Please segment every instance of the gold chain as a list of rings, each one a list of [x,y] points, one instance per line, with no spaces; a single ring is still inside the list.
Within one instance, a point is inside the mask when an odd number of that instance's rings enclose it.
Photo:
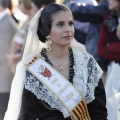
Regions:
[[[64,65],[60,65],[62,64],[65,63],[63,64],[67,63],[64,61],[66,61],[68,57],[65,57],[61,63],[61,64],[57,63],[56,67],[57,67],[59,72],[62,74],[65,69],[63,66]],[[54,61],[52,56],[51,55],[47,55],[53,60],[51,61]],[[55,67],[53,63],[52,63],[54,67]]]

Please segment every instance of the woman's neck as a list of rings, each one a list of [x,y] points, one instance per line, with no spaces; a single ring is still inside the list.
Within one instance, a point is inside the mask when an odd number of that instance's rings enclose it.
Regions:
[[[57,46],[52,46],[50,51],[47,51],[47,54],[46,52],[47,56],[51,56],[55,58],[56,59],[60,59],[66,57],[64,56],[69,56],[69,49],[68,48],[70,47],[66,46],[68,47],[57,47],[59,46],[55,47]]]
[[[69,51],[68,45],[67,47],[58,47],[54,46],[54,48],[52,45],[51,51],[47,51],[46,54],[50,62],[51,62],[55,69],[59,71],[62,75],[68,79],[69,79],[69,54],[70,56]]]

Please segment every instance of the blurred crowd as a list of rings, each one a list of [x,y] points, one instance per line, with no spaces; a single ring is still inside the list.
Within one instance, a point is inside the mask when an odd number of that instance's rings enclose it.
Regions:
[[[69,7],[72,12],[74,17],[75,35],[75,39],[80,43],[84,44],[87,52],[93,56],[103,71],[102,79],[105,87],[106,93],[106,99],[112,95],[112,88],[117,89],[115,90],[120,91],[120,34],[120,0],[56,0],[56,2],[65,4]],[[7,108],[7,107],[12,80],[16,70],[16,66],[18,62],[22,59],[22,55],[24,50],[25,41],[26,43],[27,34],[30,22],[33,17],[39,9],[55,0],[0,0],[0,120],[3,120],[4,114]],[[115,112],[107,102],[108,116],[108,120],[115,120]]]

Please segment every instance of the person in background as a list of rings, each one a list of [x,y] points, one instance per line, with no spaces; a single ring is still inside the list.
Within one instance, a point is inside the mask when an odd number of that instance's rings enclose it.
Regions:
[[[32,120],[68,120],[107,120],[106,101],[105,93],[103,84],[101,78],[102,74],[102,70],[92,56],[85,51],[85,47],[74,39],[74,19],[72,14],[69,8],[63,4],[48,4],[40,10],[34,17],[31,22],[23,55],[22,61],[18,64],[16,73],[12,84],[11,91],[10,99],[7,112],[6,112],[4,120]]]
[[[32,10],[33,14],[36,14],[40,9],[46,5],[51,3],[55,3],[57,1],[55,0],[32,0]]]
[[[100,66],[104,72],[102,78],[104,84],[105,84],[106,74],[108,61],[100,56],[98,55],[97,50],[97,45],[98,37],[102,23],[104,19],[105,15],[107,15],[109,11],[108,10],[108,1],[106,0],[101,0],[98,4],[97,6],[89,5],[80,4],[76,2],[73,2],[75,1],[69,3],[68,6],[71,10],[73,14],[75,20],[83,22],[88,22],[90,23],[87,36],[86,38],[85,45],[87,52],[91,54],[95,59]]]
[[[120,14],[120,0],[108,0],[109,4],[109,6],[110,14],[109,14],[106,16],[101,29],[98,40],[97,51],[100,56],[104,58],[109,60],[107,75],[105,88],[106,92],[106,97],[108,98],[112,96],[113,95],[113,91],[112,88],[118,90],[116,91],[120,92],[120,41],[116,34],[118,25],[119,24]],[[116,120],[115,115],[116,117],[115,112],[112,108],[110,104],[107,101],[108,116],[108,120]]]
[[[13,7],[14,1],[13,0],[9,0],[10,2],[10,4],[8,4],[8,8],[10,11],[10,13],[14,19],[17,24],[19,24],[19,20],[14,16],[13,11]]]
[[[0,120],[3,120],[3,117],[5,112],[7,108],[7,105],[9,96],[10,88],[13,77],[13,76],[9,67],[6,56],[9,52],[10,48],[10,44],[12,40],[12,39],[15,34],[17,30],[17,25],[12,16],[9,14],[7,8],[8,10],[8,4],[9,6],[10,2],[9,0],[0,0]]]
[[[30,22],[33,16],[32,12],[31,11],[31,0],[19,0],[19,8],[21,11],[23,13],[28,16],[27,20],[26,20],[19,30],[18,30],[13,39],[11,45],[11,51],[9,55],[7,55],[8,61],[9,64],[12,72],[14,74],[16,70],[16,66],[19,61],[21,60],[24,48],[24,47],[26,40],[28,30]]]

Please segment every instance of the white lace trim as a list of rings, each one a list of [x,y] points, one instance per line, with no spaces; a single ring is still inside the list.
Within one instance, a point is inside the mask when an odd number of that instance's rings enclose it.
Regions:
[[[82,93],[85,99],[87,104],[91,102],[95,99],[94,92],[95,88],[98,84],[99,80],[100,79],[102,75],[102,71],[101,69],[96,62],[92,56],[85,52],[75,51],[73,51],[74,61],[74,69],[73,67],[75,74],[73,80],[73,85],[80,91],[82,91]],[[27,75],[27,78],[25,82],[25,88],[30,91],[35,95],[37,96],[37,98],[42,100],[49,104],[51,108],[54,108],[61,111],[63,113],[64,117],[65,118],[70,116],[69,112],[66,109],[57,98],[57,96],[53,95],[52,92],[48,91],[46,87],[41,84],[35,77],[31,75]]]
[[[80,91],[82,91],[82,93],[85,99],[87,104],[91,102],[95,99],[94,93],[96,85],[97,87],[98,85],[99,80],[101,77],[103,72],[94,59],[91,55],[85,52],[73,51],[74,59],[74,70],[75,74],[73,80],[73,85],[77,87],[76,88]]]
[[[35,95],[36,95],[37,98],[42,100],[50,105],[51,108],[54,108],[61,111],[63,114],[65,119],[66,118],[70,116],[70,115],[66,109],[57,98],[56,96],[51,93],[53,92],[48,91],[46,87],[42,85],[42,83],[36,79],[33,75],[27,75],[27,80],[25,82],[25,88],[30,91]]]

